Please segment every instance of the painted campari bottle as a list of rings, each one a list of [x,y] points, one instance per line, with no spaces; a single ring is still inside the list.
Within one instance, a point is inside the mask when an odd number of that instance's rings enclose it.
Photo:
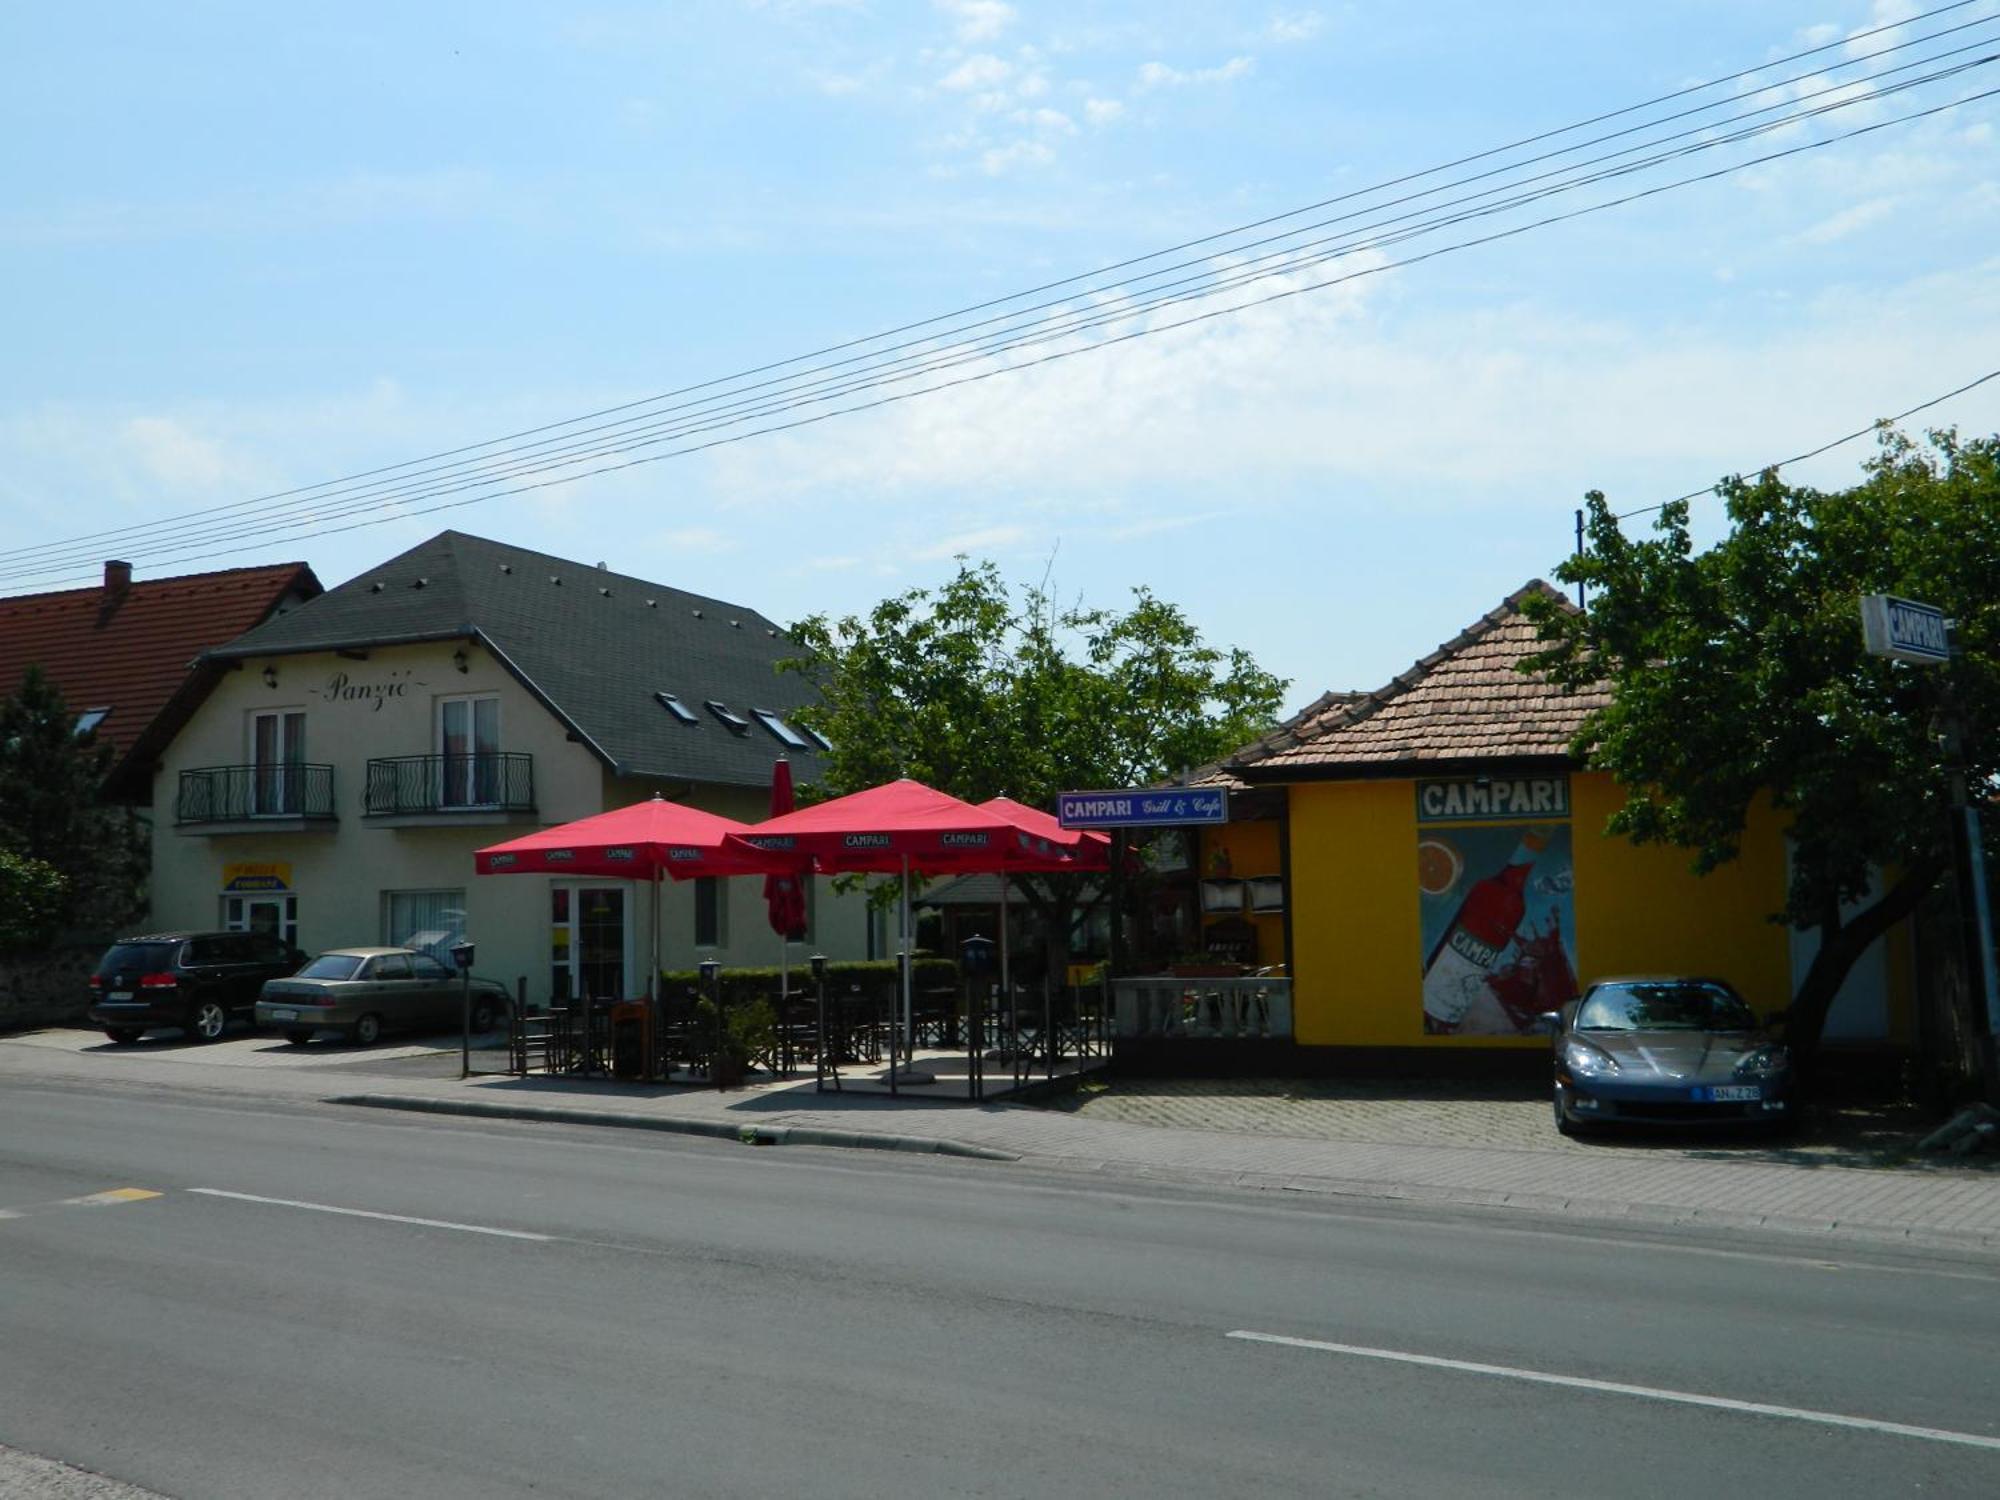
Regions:
[[[1503,870],[1474,883],[1428,958],[1424,969],[1423,992],[1426,1031],[1445,1033],[1454,1031],[1487,982],[1502,953],[1511,945],[1526,913],[1525,889],[1530,872],[1546,841],[1540,834],[1526,833]]]

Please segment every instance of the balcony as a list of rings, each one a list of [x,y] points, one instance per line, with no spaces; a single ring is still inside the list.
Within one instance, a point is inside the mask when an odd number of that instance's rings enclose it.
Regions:
[[[364,813],[373,826],[399,827],[504,824],[533,820],[535,809],[532,754],[492,752],[466,755],[430,755],[370,759],[368,763]]]
[[[188,769],[180,773],[175,828],[184,833],[204,835],[331,831],[336,821],[332,766],[289,762]]]

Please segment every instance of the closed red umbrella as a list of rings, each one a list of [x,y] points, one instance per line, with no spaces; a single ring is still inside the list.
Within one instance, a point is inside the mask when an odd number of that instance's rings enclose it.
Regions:
[[[809,865],[803,860],[797,868],[765,876],[764,890],[769,920],[774,931],[787,943],[803,939],[806,931],[806,901],[803,881]],[[773,818],[795,811],[795,796],[791,768],[786,758],[779,756],[774,765],[769,811]]]

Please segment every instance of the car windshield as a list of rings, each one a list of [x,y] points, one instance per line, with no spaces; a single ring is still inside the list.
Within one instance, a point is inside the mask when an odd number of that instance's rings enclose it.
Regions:
[[[1603,1031],[1726,1031],[1755,1029],[1755,1020],[1747,1005],[1734,993],[1716,984],[1667,981],[1599,986],[1592,991],[1579,1010],[1575,1027],[1580,1030]]]
[[[357,956],[345,954],[324,954],[313,959],[298,971],[297,977],[336,980],[348,980],[354,977],[364,960]]]

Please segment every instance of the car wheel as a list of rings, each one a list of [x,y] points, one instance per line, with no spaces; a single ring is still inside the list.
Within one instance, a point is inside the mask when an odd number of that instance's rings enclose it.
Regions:
[[[470,1028],[473,1033],[482,1034],[489,1032],[493,1029],[496,1019],[496,1006],[492,1000],[475,998],[471,1005]]]
[[[307,1043],[312,1039],[313,1031],[305,1029],[293,1029],[285,1031],[284,1036],[285,1041],[294,1045],[302,1045]]]
[[[143,1034],[142,1028],[124,1027],[106,1028],[105,1033],[109,1040],[118,1045],[131,1045],[137,1043]]]
[[[213,999],[198,1000],[189,1012],[185,1028],[191,1038],[199,1042],[212,1042],[223,1036],[228,1020],[228,1011],[221,1002]]]
[[[1579,1125],[1570,1118],[1566,1111],[1561,1093],[1558,1091],[1553,1098],[1553,1114],[1555,1127],[1559,1134],[1571,1138],[1577,1137],[1581,1132]]]
[[[349,1038],[355,1044],[361,1046],[373,1046],[381,1037],[381,1017],[372,1013],[361,1016],[349,1029]]]

